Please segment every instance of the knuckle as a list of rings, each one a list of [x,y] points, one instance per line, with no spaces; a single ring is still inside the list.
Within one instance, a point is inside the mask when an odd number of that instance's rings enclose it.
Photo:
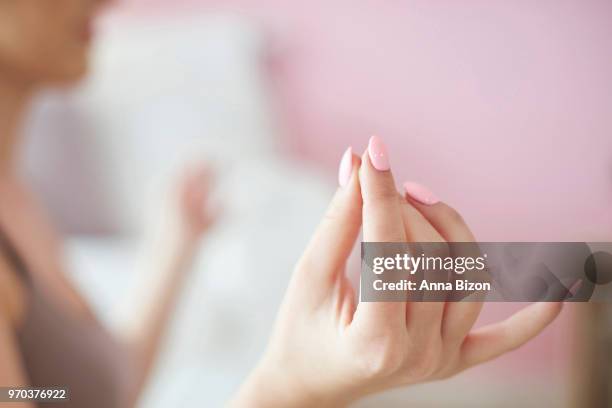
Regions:
[[[399,196],[397,191],[393,183],[373,183],[366,189],[364,189],[364,197],[366,201],[387,201],[398,200]]]
[[[355,355],[359,356],[357,362],[359,375],[366,379],[377,379],[389,377],[401,370],[404,352],[403,347],[394,339],[392,335],[382,336],[365,340],[362,344],[358,345],[358,349]]]

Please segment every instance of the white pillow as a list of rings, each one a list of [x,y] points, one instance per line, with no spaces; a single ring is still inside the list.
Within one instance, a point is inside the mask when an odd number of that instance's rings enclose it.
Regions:
[[[145,197],[159,197],[169,175],[193,156],[213,161],[223,160],[222,167],[227,168],[253,155],[260,157],[273,153],[274,131],[260,69],[261,35],[253,25],[237,16],[204,15],[160,20],[135,20],[123,17],[109,20],[94,52],[91,76],[74,92],[46,94],[37,106],[31,121],[29,142],[26,146],[26,172],[67,231],[84,233],[111,231],[120,232],[139,232],[144,221],[142,208]]]

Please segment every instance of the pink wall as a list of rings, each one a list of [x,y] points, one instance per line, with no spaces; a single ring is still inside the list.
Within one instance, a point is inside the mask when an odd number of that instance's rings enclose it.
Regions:
[[[604,1],[478,1],[464,2],[442,1],[329,1],[289,2],[282,1],[126,0],[135,10],[155,12],[152,8],[238,10],[258,19],[272,40],[271,83],[275,90],[291,150],[334,171],[341,153],[348,144],[363,150],[369,134],[376,132],[387,139],[398,179],[413,179],[423,182],[464,213],[482,240],[602,240],[612,232],[612,68],[612,3]]]
[[[257,19],[271,37],[270,82],[275,92],[290,150],[329,169],[331,178],[343,149],[350,144],[364,150],[369,135],[375,132],[387,139],[397,179],[413,179],[426,184],[463,213],[481,240],[611,240],[612,224],[612,3],[603,0],[541,1],[376,1],[318,0],[306,2],[229,0],[224,2],[197,0],[127,0],[130,10],[142,13],[172,8],[182,10],[200,9],[239,10]],[[546,335],[521,353],[503,359],[506,371],[509,362],[553,361],[561,354],[555,346],[564,345],[571,334],[567,325],[556,324]],[[498,315],[499,307],[491,307],[485,319]]]

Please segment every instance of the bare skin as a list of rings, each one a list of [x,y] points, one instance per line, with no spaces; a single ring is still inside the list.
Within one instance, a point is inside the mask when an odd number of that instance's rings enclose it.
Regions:
[[[66,276],[61,238],[41,205],[15,171],[20,138],[20,124],[27,110],[29,100],[41,86],[49,84],[70,83],[80,78],[87,70],[87,55],[91,34],[91,21],[104,1],[100,0],[8,0],[0,4],[0,226],[18,252],[35,282],[59,307],[61,311],[75,318],[89,321],[96,319],[87,302]],[[201,165],[187,168],[178,178],[173,194],[154,237],[148,237],[150,251],[146,254],[151,260],[148,272],[155,283],[147,292],[132,295],[139,302],[123,331],[115,334],[117,342],[128,357],[125,370],[131,373],[130,406],[135,403],[149,374],[184,278],[189,270],[200,239],[214,220],[205,208],[211,176]],[[0,253],[0,379],[0,386],[25,386],[29,383],[17,343],[15,334],[26,316],[27,291],[4,255]],[[20,408],[29,408],[34,405],[19,403]]]
[[[560,303],[534,303],[504,321],[479,328],[473,327],[483,305],[478,302],[358,302],[344,271],[347,261],[362,226],[364,242],[470,242],[476,240],[462,217],[447,204],[440,202],[430,205],[423,205],[397,192],[391,171],[375,169],[367,153],[361,158],[353,157],[352,174],[348,183],[337,191],[327,213],[295,268],[266,351],[259,364],[244,383],[231,403],[235,407],[344,407],[365,396],[392,388],[444,379],[516,349],[538,334],[562,311]]]
[[[536,304],[502,322],[474,330],[473,325],[480,311],[479,303],[445,305],[441,303],[412,304],[376,302],[359,304],[343,272],[348,257],[363,225],[364,241],[392,242],[471,241],[473,237],[467,226],[454,210],[442,203],[424,207],[398,194],[390,170],[376,170],[366,155],[360,159],[354,156],[350,182],[338,191],[327,214],[296,267],[267,350],[259,364],[237,393],[231,404],[242,407],[337,407],[346,405],[365,395],[396,387],[445,378],[519,347],[544,329],[560,312],[559,304]],[[37,202],[13,171],[19,138],[19,124],[32,94],[42,84],[75,80],[87,70],[87,27],[100,2],[95,0],[5,0],[0,3],[0,223],[24,259],[33,277],[61,306],[62,311],[80,319],[95,319],[87,303],[65,277],[60,239]],[[198,241],[211,222],[211,216],[201,210],[207,195],[208,176],[200,168],[186,173],[180,180],[160,234],[152,240],[151,262],[154,266],[155,285],[143,297],[142,308],[134,310],[134,318],[121,337],[121,343],[130,357],[125,365],[132,375],[131,402],[135,401],[149,373],[183,278],[188,270]],[[14,333],[27,313],[25,309],[26,291],[5,259],[0,257],[0,385],[29,385]]]

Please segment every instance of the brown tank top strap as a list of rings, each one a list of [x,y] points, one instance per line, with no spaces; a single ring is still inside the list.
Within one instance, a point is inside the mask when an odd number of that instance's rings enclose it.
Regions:
[[[6,258],[9,264],[13,269],[16,274],[26,283],[30,286],[31,284],[31,277],[27,267],[23,260],[10,240],[2,228],[0,228],[0,251]]]

